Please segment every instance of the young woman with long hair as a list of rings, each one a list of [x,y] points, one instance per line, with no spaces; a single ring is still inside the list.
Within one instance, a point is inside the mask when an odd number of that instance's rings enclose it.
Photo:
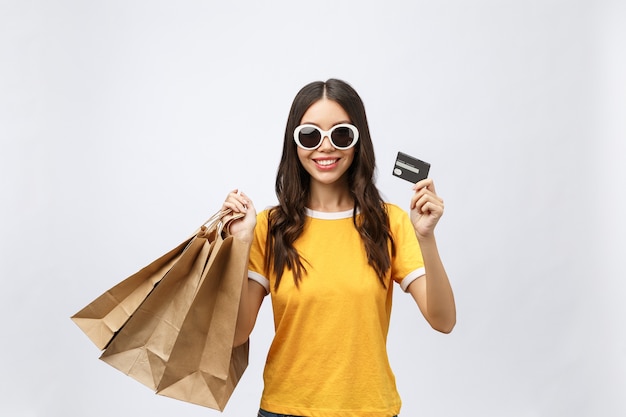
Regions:
[[[244,283],[236,333],[236,344],[244,343],[252,331],[262,302],[267,294],[271,295],[276,332],[267,357],[259,416],[354,417],[390,417],[398,415],[401,404],[386,349],[394,282],[411,294],[424,317],[434,329],[448,334],[456,323],[455,303],[451,287],[437,249],[434,230],[444,210],[443,200],[437,195],[432,178],[414,184],[409,206],[410,216],[401,208],[383,201],[374,183],[376,164],[364,106],[359,94],[348,84],[335,78],[324,82],[313,82],[302,88],[295,97],[288,118],[275,187],[278,205],[257,214],[251,198],[237,189],[228,195],[222,208],[245,213],[244,217],[231,225],[230,231],[237,238],[250,243],[249,277]]]

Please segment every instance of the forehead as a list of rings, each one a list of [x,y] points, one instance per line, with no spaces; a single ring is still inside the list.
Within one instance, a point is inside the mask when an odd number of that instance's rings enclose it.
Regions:
[[[339,123],[351,122],[350,118],[347,113],[341,105],[335,101],[324,98],[315,102],[307,109],[302,118],[301,124],[309,123],[314,124],[322,128],[327,129]]]

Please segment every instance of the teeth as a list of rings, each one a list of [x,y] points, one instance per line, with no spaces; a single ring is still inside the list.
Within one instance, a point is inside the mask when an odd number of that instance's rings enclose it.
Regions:
[[[316,163],[323,166],[328,166],[333,164],[338,160],[334,159],[335,160],[330,160],[326,159],[328,160],[317,160]]]

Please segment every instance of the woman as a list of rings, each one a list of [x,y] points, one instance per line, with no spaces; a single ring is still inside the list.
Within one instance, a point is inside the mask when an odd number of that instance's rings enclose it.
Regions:
[[[456,319],[455,302],[449,281],[437,250],[434,229],[444,210],[443,201],[436,193],[432,179],[427,179],[414,184],[409,216],[397,206],[383,202],[374,183],[375,159],[363,103],[354,89],[342,80],[309,83],[296,95],[289,114],[276,182],[277,206],[257,214],[251,198],[235,189],[228,196],[222,208],[245,213],[243,218],[232,224],[230,233],[251,244],[248,279],[244,285],[236,334],[236,344],[244,343],[248,338],[266,294],[271,294],[276,333],[268,354],[264,374],[264,388],[259,416],[354,417],[392,417],[399,413],[401,403],[387,356],[386,345],[394,281],[414,298],[422,314],[434,329],[446,333],[453,329]]]

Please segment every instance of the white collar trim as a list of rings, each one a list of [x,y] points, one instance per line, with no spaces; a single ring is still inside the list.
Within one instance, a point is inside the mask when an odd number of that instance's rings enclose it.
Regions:
[[[312,210],[308,208],[304,208],[306,209],[306,215],[312,218],[320,219],[325,220],[337,220],[341,219],[352,218],[354,209],[351,209],[346,211],[336,212],[325,212]]]

